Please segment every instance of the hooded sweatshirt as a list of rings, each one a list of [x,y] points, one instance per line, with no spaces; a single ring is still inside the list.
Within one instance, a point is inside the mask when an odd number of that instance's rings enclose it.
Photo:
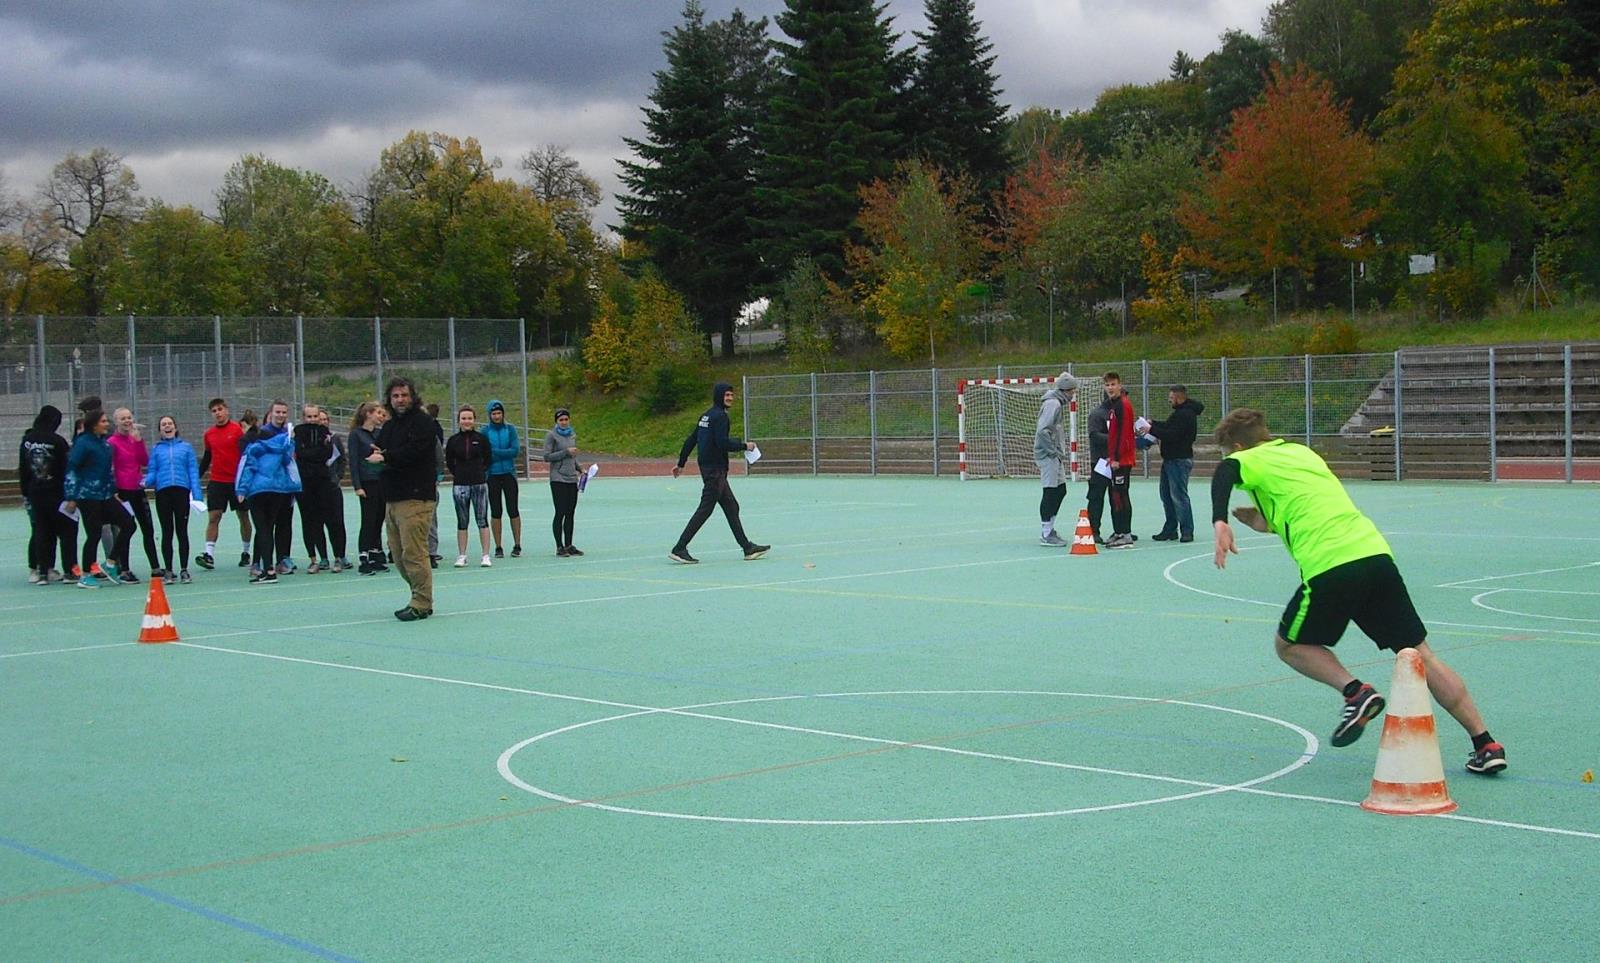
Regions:
[[[489,417],[492,412],[497,409],[504,412],[504,404],[499,400],[491,399],[486,407],[485,422],[477,428],[489,442],[492,456],[488,475],[516,475],[517,460],[522,448],[522,443],[519,431],[507,422],[497,425]]]
[[[336,482],[330,461],[336,459],[338,453],[335,447],[331,430],[326,425],[304,422],[294,427],[292,433],[294,455],[304,488],[320,490]]]
[[[569,427],[567,434],[563,435],[557,427],[553,427],[547,432],[543,446],[543,458],[549,465],[549,481],[554,482],[576,484],[579,479],[579,467],[577,458],[571,450],[577,445],[575,432]]]
[[[112,450],[106,438],[95,434],[92,430],[84,430],[74,441],[68,455],[68,468],[64,493],[65,499],[77,501],[102,501],[111,499],[115,493],[112,476]]]
[[[1044,394],[1037,423],[1034,444],[1036,461],[1040,462],[1063,459],[1067,451],[1062,415],[1070,398],[1072,379],[1068,374],[1062,373],[1057,378],[1052,388]]]
[[[1160,441],[1160,454],[1164,460],[1193,458],[1193,447],[1197,434],[1197,418],[1204,410],[1204,404],[1192,398],[1187,398],[1175,407],[1167,419],[1163,421],[1152,422],[1150,432]]]
[[[720,382],[714,386],[712,393],[712,404],[700,418],[696,426],[688,435],[680,450],[677,466],[681,468],[685,465],[690,452],[698,447],[697,461],[702,474],[712,471],[726,473],[729,468],[728,454],[745,450],[743,440],[729,437],[729,418],[724,403],[724,395],[733,387],[729,384]]]
[[[62,500],[67,469],[68,445],[57,432],[62,420],[62,413],[52,405],[42,407],[31,428],[24,436],[19,448],[19,487],[24,498],[51,507]]]

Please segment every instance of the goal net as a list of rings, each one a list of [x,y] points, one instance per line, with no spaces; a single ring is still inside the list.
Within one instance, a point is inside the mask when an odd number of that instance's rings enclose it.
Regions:
[[[966,380],[958,384],[958,429],[961,478],[1020,477],[1040,477],[1034,458],[1034,435],[1043,396],[1054,385],[1055,377]],[[1093,398],[1099,379],[1073,379],[1063,425],[1068,444],[1068,465],[1073,483],[1081,479],[1080,450],[1087,452],[1087,425],[1079,416],[1078,397]]]

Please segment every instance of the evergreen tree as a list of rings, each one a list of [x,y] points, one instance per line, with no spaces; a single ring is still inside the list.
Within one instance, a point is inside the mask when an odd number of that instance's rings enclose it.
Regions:
[[[625,239],[639,243],[667,282],[685,295],[691,312],[698,315],[707,332],[720,331],[724,356],[733,355],[733,327],[739,307],[745,302],[759,267],[753,245],[755,140],[750,129],[762,91],[769,50],[764,20],[750,22],[737,12],[729,21],[708,24],[698,0],[687,0],[681,24],[665,35],[666,69],[658,72],[645,114],[646,139],[625,141],[640,160],[622,162],[622,179],[631,193],[619,198]]]
[[[998,101],[992,44],[980,34],[972,0],[927,0],[925,9],[929,30],[915,34],[923,49],[917,62],[910,100],[915,108],[911,114],[916,124],[913,147],[918,155],[947,171],[965,174],[975,186],[983,202],[991,206],[1011,166],[1006,143],[1005,109]]]
[[[901,89],[906,76],[906,56],[894,52],[896,39],[883,7],[868,0],[786,0],[786,9],[775,21],[792,43],[778,42],[777,78],[758,132],[765,151],[759,199],[764,265],[780,275],[799,258],[810,257],[826,275],[837,280],[844,276],[843,250],[860,207],[861,187],[892,175],[903,148]]]

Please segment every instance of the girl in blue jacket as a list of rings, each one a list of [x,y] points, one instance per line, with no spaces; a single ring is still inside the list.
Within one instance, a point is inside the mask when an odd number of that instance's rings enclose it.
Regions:
[[[156,512],[161,532],[162,550],[165,568],[158,576],[169,582],[173,580],[173,533],[177,535],[180,569],[176,577],[181,584],[190,584],[192,578],[187,568],[190,552],[188,526],[191,502],[204,502],[199,480],[198,459],[192,446],[179,436],[175,420],[170,416],[163,416],[158,423],[159,439],[152,449],[143,482],[145,487],[155,489]]]
[[[256,583],[276,583],[279,575],[290,575],[296,569],[290,557],[293,496],[302,491],[302,481],[294,457],[292,438],[288,430],[288,406],[281,400],[273,400],[258,434],[247,444],[235,485],[236,497],[248,504],[255,526],[255,534],[251,582]]]
[[[103,526],[113,526],[120,531],[134,527],[133,517],[117,497],[113,482],[111,450],[107,438],[111,429],[109,417],[100,408],[85,410],[83,432],[76,437],[69,452],[63,505],[59,506],[70,514],[80,513],[85,541],[80,563],[80,588],[98,589],[98,583],[92,572]],[[108,557],[104,570],[111,585],[117,585],[120,572]]]

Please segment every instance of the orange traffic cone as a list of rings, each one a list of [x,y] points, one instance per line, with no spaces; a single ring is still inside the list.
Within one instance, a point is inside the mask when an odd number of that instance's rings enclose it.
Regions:
[[[1070,554],[1075,555],[1098,555],[1092,528],[1090,524],[1086,509],[1081,508],[1074,534]]]
[[[179,638],[164,591],[162,578],[152,576],[145,614],[142,621],[141,630],[137,641],[141,643],[163,643],[179,641]]]
[[[1452,812],[1457,808],[1446,787],[1431,701],[1421,657],[1414,648],[1400,650],[1397,656],[1370,794],[1360,806],[1370,811],[1396,815],[1431,815]]]

